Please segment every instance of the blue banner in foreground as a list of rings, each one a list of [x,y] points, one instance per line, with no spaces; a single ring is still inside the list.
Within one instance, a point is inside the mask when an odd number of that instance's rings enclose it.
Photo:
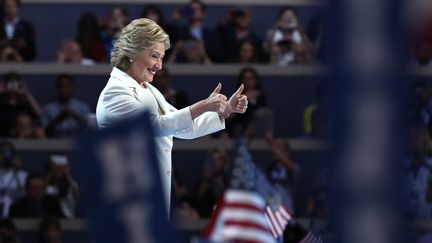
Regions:
[[[79,162],[79,169],[82,179],[81,183],[84,190],[84,198],[91,240],[97,243],[106,243],[179,242],[170,226],[164,200],[158,164],[155,152],[153,137],[153,132],[147,113],[138,119],[122,123],[116,127],[97,131],[90,131],[82,135],[77,143],[78,150],[76,155]]]

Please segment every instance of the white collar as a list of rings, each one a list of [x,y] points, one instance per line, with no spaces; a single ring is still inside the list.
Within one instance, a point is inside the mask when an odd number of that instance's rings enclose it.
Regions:
[[[121,81],[126,85],[129,87],[140,89],[147,89],[143,87],[137,82],[137,81],[125,72],[115,67],[114,67],[111,73],[110,72],[111,77],[115,78]],[[150,82],[145,82],[145,84],[148,90],[150,91],[154,94],[155,92],[159,92],[155,87],[150,84]]]
[[[115,67],[114,67],[110,75],[113,77],[118,79],[126,84],[127,86],[136,88],[138,87],[143,88],[135,79],[130,76],[125,72]]]

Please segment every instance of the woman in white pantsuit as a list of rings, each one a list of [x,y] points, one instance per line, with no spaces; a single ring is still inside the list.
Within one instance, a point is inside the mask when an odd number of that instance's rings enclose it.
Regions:
[[[159,91],[151,83],[156,72],[162,68],[162,61],[166,50],[170,47],[169,36],[154,21],[144,18],[133,21],[122,30],[119,38],[115,44],[111,56],[111,61],[113,68],[109,79],[99,98],[96,110],[97,123],[100,128],[108,127],[125,119],[133,117],[145,110],[150,112],[151,121],[156,131],[156,147],[160,166],[165,198],[167,203],[167,208],[169,212],[171,181],[171,156],[174,137],[185,139],[192,139],[218,131],[225,128],[225,123],[224,119],[232,113],[244,113],[247,108],[248,101],[246,96],[242,94],[243,85],[227,100],[226,96],[220,94],[221,84],[216,87],[209,97],[183,109],[178,110],[167,102]]]

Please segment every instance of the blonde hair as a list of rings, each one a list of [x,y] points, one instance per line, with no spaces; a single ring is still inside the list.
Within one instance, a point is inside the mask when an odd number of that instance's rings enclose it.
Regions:
[[[142,18],[134,20],[122,29],[120,36],[115,43],[111,55],[111,63],[113,67],[116,67],[125,72],[130,67],[132,59],[141,52],[151,48],[155,45],[162,42],[165,46],[166,51],[170,46],[170,42],[168,34],[154,21],[146,18]]]

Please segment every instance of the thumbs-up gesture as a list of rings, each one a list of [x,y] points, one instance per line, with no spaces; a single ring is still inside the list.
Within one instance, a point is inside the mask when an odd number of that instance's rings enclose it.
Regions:
[[[248,106],[248,100],[246,95],[242,94],[245,85],[241,84],[237,91],[233,93],[233,94],[228,101],[227,104],[225,111],[222,114],[226,117],[233,113],[244,113],[246,110]]]
[[[207,111],[212,111],[220,113],[222,113],[226,110],[227,102],[227,98],[225,95],[221,94],[220,93],[222,86],[220,82],[215,89],[209,96],[206,100],[205,99],[208,108]]]

